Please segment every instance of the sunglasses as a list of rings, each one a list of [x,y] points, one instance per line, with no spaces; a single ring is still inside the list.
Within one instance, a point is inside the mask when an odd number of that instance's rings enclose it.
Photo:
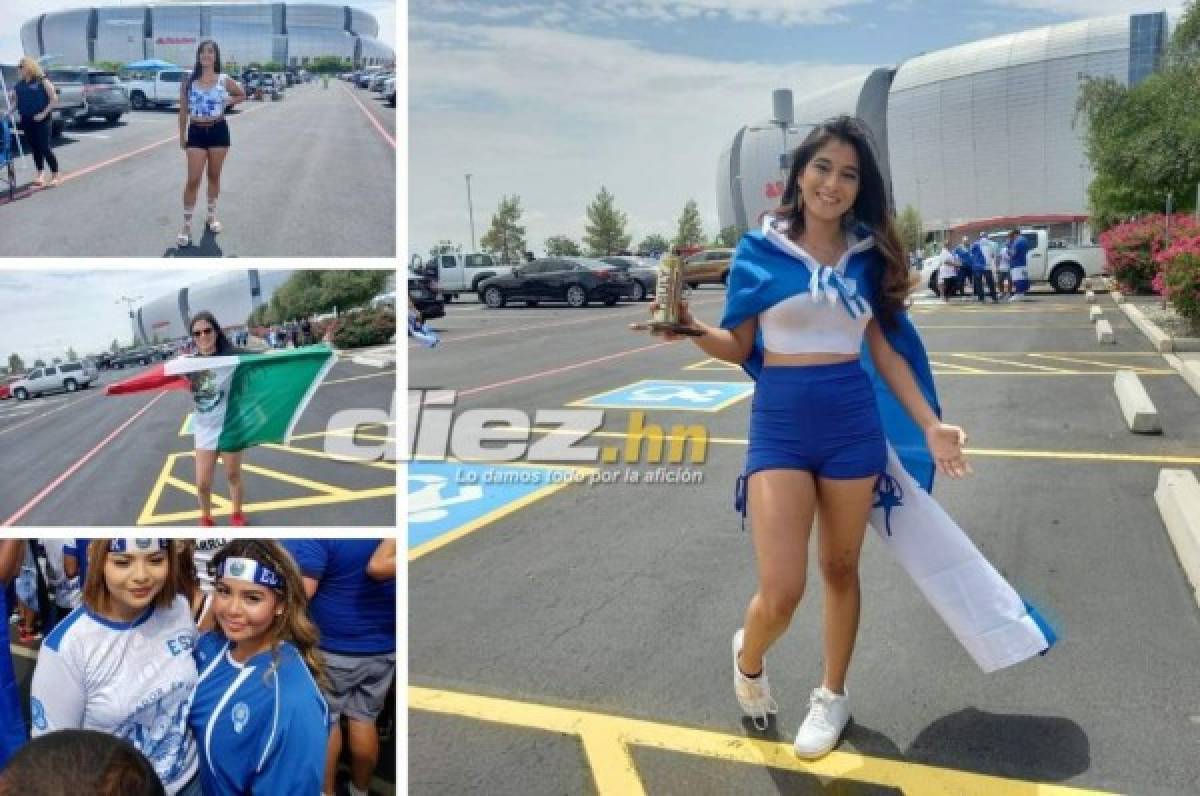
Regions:
[[[197,338],[208,335],[214,334],[215,330],[211,327],[207,327],[192,331],[192,336]]]

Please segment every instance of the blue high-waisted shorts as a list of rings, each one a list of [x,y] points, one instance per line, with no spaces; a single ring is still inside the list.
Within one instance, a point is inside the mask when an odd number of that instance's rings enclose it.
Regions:
[[[856,359],[847,363],[807,366],[764,366],[758,379],[753,399],[745,477],[763,469],[797,469],[809,471],[815,476],[832,479],[849,479],[877,476],[885,471],[887,460],[886,445],[872,382]]]

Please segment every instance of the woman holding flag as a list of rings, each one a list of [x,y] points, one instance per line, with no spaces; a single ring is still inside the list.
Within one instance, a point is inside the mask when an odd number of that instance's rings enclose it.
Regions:
[[[198,311],[191,319],[188,327],[197,353],[165,362],[136,377],[108,386],[106,394],[113,395],[160,389],[190,390],[193,400],[192,426],[196,464],[196,486],[200,509],[200,526],[213,528],[212,505],[212,483],[218,457],[223,461],[231,495],[231,525],[246,526],[243,510],[244,489],[241,477],[242,451],[263,443],[286,444],[299,418],[324,376],[337,360],[329,345],[316,345],[258,355],[233,346],[211,311]]]
[[[845,683],[857,635],[860,611],[859,559],[867,524],[871,524],[985,672],[1006,666],[1048,649],[1054,637],[928,494],[935,470],[956,478],[971,473],[962,449],[967,437],[961,428],[942,422],[928,357],[904,306],[912,286],[888,203],[886,188],[864,127],[846,115],[817,125],[795,152],[780,208],[740,241],[731,268],[724,312],[719,327],[698,322],[683,305],[680,320],[699,333],[691,339],[710,356],[741,365],[755,381],[746,466],[736,485],[735,507],[750,514],[759,585],[732,640],[734,690],[741,709],[763,730],[776,709],[764,668],[765,653],[786,630],[805,590],[811,527],[818,518],[818,560],[824,584],[823,679],[810,695],[810,709],[795,738],[794,751],[800,758],[820,758],[835,747],[851,715]]]

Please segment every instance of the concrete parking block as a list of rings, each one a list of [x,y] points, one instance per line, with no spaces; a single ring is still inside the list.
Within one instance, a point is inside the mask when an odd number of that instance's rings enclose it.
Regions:
[[[1101,308],[1097,306],[1092,306],[1089,311],[1089,317],[1091,322],[1094,323],[1103,318],[1103,312]]]
[[[377,353],[366,355],[358,355],[351,358],[351,361],[355,364],[363,366],[381,368],[390,367],[394,367],[396,362],[396,357],[394,353],[376,352]]]
[[[1174,351],[1173,340],[1154,324],[1150,322],[1140,310],[1134,304],[1122,303],[1121,309],[1129,319],[1147,338],[1156,351],[1161,353]]]
[[[1096,302],[1096,295],[1093,290],[1089,289],[1085,293],[1087,303],[1091,304]]]
[[[1154,494],[1163,521],[1187,577],[1192,587],[1194,597],[1200,606],[1200,485],[1194,473],[1189,470],[1164,469],[1160,471],[1157,488]]]
[[[1111,325],[1108,320],[1102,319],[1096,322],[1096,333],[1097,341],[1102,344],[1116,344],[1115,335]]]
[[[1158,412],[1136,373],[1130,370],[1117,371],[1114,381],[1114,388],[1126,423],[1130,430],[1136,433],[1161,433],[1162,429]]]
[[[1121,305],[1125,302],[1124,296],[1125,295],[1118,291],[1111,291],[1110,295],[1115,304]]]

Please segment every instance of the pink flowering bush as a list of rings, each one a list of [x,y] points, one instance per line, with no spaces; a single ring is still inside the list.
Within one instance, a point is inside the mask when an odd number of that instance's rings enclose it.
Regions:
[[[1124,293],[1148,293],[1152,291],[1161,294],[1163,282],[1154,283],[1163,265],[1155,259],[1168,247],[1166,217],[1161,213],[1111,227],[1100,235],[1100,243],[1106,254],[1106,273],[1115,278]],[[1176,214],[1171,216],[1169,232],[1172,245],[1179,240],[1200,237],[1200,228],[1191,215]]]
[[[1200,329],[1200,229],[1189,235],[1176,237],[1173,232],[1170,245],[1155,255],[1154,260],[1159,269],[1152,283],[1156,291],[1161,295],[1165,286],[1167,296],[1177,313],[1190,321],[1193,329]]]

